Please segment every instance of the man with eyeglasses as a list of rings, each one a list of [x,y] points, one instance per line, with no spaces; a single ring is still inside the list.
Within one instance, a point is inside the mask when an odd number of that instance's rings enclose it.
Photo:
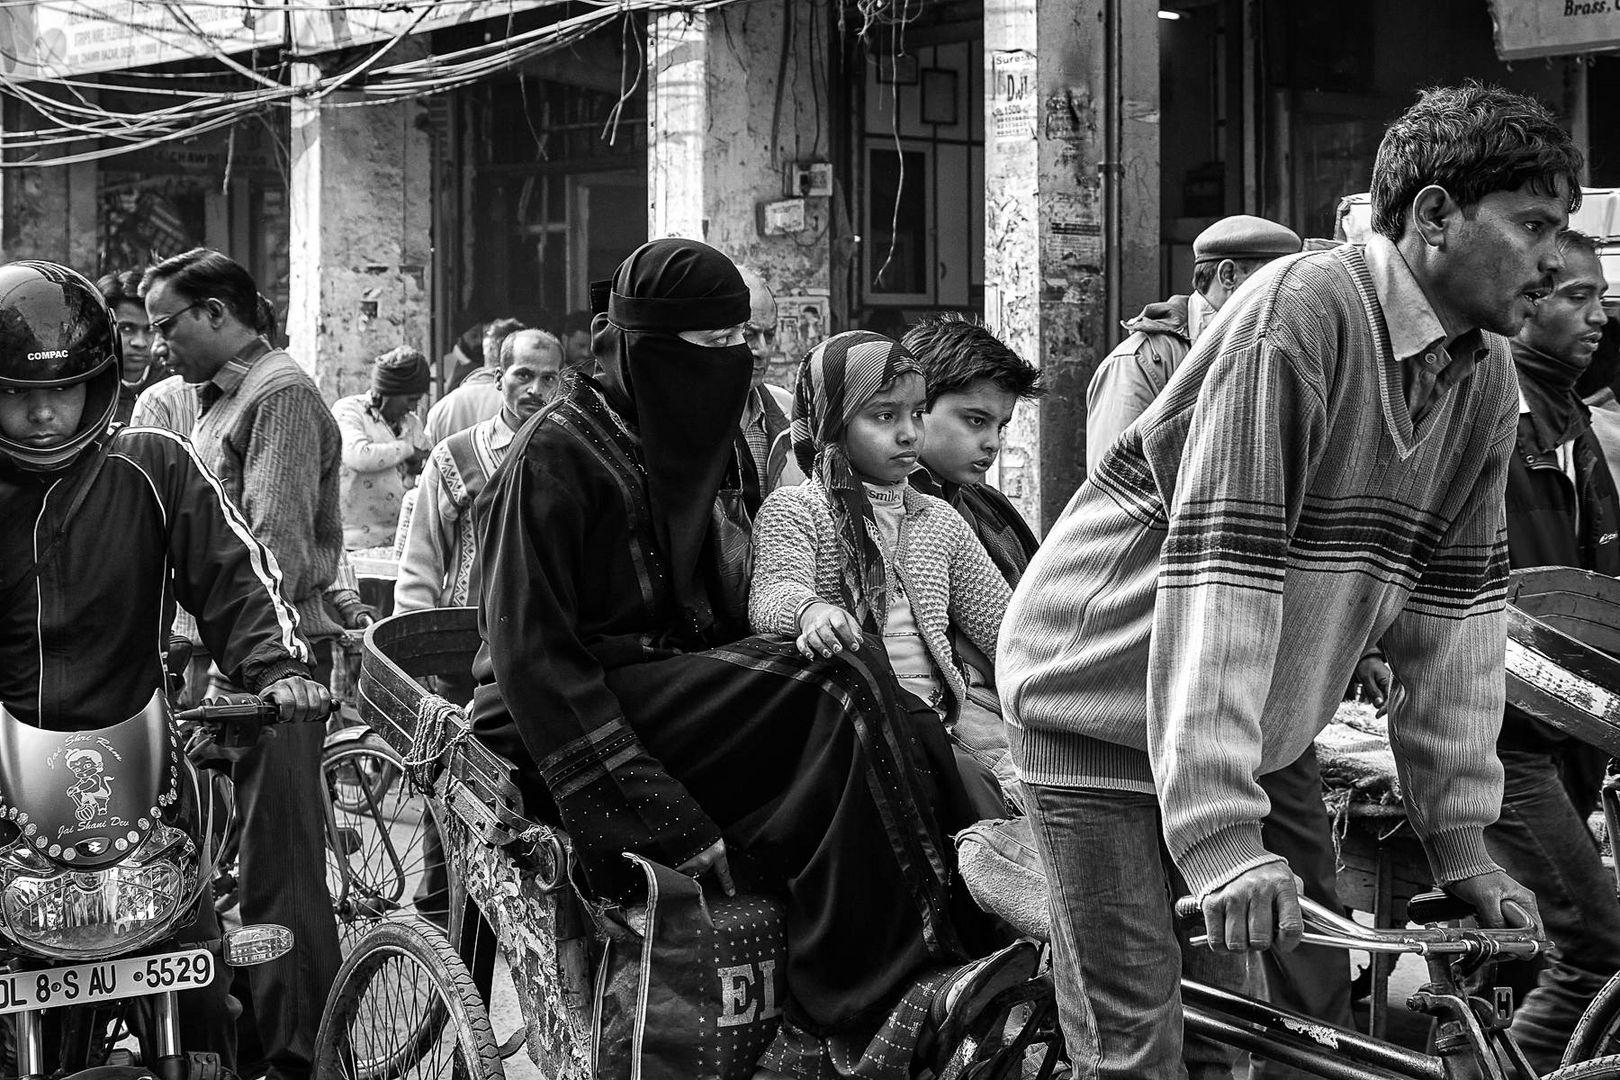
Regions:
[[[776,487],[792,485],[804,479],[792,458],[789,430],[793,396],[785,389],[765,382],[768,362],[776,353],[775,343],[778,309],[773,293],[758,273],[747,267],[738,267],[749,290],[750,316],[744,327],[744,338],[753,356],[753,379],[744,407],[740,427],[754,462],[762,498]]]
[[[342,441],[338,426],[310,378],[289,354],[271,346],[260,331],[258,288],[245,269],[219,252],[198,247],[148,269],[141,286],[149,323],[184,381],[197,385],[198,414],[190,436],[196,451],[243,514],[252,533],[276,557],[286,598],[298,612],[298,630],[314,646],[316,681],[330,682],[333,642],[341,631],[322,599],[335,577],[344,544],[338,491]],[[242,827],[239,861],[240,904],[243,921],[285,924],[294,931],[298,947],[283,959],[248,970],[253,1020],[239,1027],[241,1061],[250,1063],[255,1040],[268,1068],[267,1080],[306,1080],[311,1074],[314,1036],[341,956],[325,882],[324,823],[317,809],[325,800],[320,764],[324,725],[288,725],[232,767]]]
[[[113,313],[123,348],[123,355],[119,394],[114,413],[114,422],[128,424],[137,397],[143,390],[167,377],[169,373],[153,354],[153,335],[139,291],[140,273],[131,269],[103,275],[95,284]]]

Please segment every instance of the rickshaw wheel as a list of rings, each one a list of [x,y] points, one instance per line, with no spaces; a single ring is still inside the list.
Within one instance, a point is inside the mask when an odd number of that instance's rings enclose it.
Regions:
[[[327,830],[327,882],[339,923],[341,945],[346,949],[380,918],[407,916],[414,912],[412,892],[427,869],[427,831],[432,821],[432,808],[405,776],[402,758],[386,741],[372,732],[357,740],[338,741],[330,736],[322,757],[322,772],[331,802],[331,817]]]
[[[1573,1032],[1561,1064],[1567,1066],[1604,1056],[1620,1054],[1620,974],[1615,974],[1590,1002]]]
[[[429,1080],[443,1076],[455,1080],[504,1080],[505,1074],[480,991],[454,949],[439,931],[420,919],[380,922],[359,939],[340,969],[330,993],[316,1040],[314,1076],[347,1080]]]

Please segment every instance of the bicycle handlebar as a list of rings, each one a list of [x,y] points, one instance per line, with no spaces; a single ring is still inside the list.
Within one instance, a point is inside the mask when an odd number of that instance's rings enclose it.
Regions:
[[[173,719],[177,724],[198,723],[211,727],[234,721],[255,721],[262,724],[274,724],[277,720],[279,710],[277,705],[254,695],[242,694],[206,699],[194,708],[174,712]]]
[[[1522,929],[1495,929],[1461,928],[1432,925],[1421,929],[1380,929],[1364,925],[1328,909],[1307,897],[1299,896],[1299,902],[1305,926],[1300,943],[1371,952],[1435,955],[1507,956],[1529,958],[1544,954],[1551,944]],[[1201,915],[1201,905],[1193,897],[1183,897],[1175,903],[1176,916],[1185,919]],[[1208,944],[1208,935],[1193,936],[1191,943],[1197,945]]]

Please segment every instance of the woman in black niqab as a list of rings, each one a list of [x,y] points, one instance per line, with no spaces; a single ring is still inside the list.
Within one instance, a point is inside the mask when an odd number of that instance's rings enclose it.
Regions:
[[[751,379],[752,357],[740,330],[749,317],[749,291],[735,265],[719,251],[693,240],[666,239],[644,244],[620,265],[614,278],[607,311],[593,322],[593,347],[601,373],[599,379],[608,401],[640,436],[655,532],[669,563],[676,598],[700,625],[708,622],[700,568],[717,492],[735,452],[738,427]]]
[[[713,602],[716,495],[728,496],[742,406],[753,364],[736,328],[747,319],[747,293],[736,270],[719,252],[689,240],[645,244],[623,263],[592,337],[601,375],[580,378],[517,433],[499,471],[477,500],[481,651],[474,665],[473,732],[484,744],[516,761],[530,810],[550,814],[569,832],[575,862],[595,896],[628,901],[645,888],[623,853],[634,852],[727,889],[731,867],[787,896],[784,1022],[765,1060],[770,1069],[797,1077],[828,1075],[829,1063],[879,1055],[878,1077],[908,1077],[920,974],[968,959],[982,942],[982,921],[955,879],[949,835],[975,820],[941,724],[909,715],[880,643],[830,659],[804,660],[788,639],[731,636],[727,620],[700,621]]]

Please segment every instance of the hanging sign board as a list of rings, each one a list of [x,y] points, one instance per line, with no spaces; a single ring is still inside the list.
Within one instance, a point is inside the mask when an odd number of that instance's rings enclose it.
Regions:
[[[37,80],[135,68],[181,60],[245,53],[258,48],[280,47],[286,34],[282,0],[243,0],[238,4],[197,4],[176,0],[40,0],[31,4],[0,5],[0,70],[12,79]]]
[[[1620,0],[1491,0],[1490,6],[1494,24],[1496,51],[1502,60],[1595,52],[1620,49]]]

